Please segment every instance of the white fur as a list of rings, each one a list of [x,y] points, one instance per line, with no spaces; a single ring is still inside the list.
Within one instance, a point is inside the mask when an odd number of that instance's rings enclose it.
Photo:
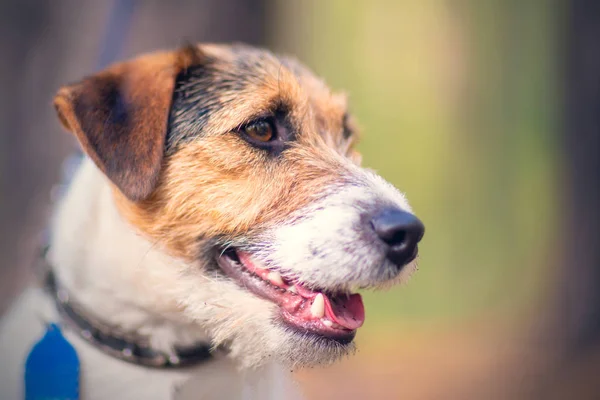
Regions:
[[[270,343],[275,349],[278,336],[272,328],[261,327],[271,318],[271,310],[264,301],[249,295],[230,282],[210,277],[200,272],[200,266],[188,264],[167,255],[125,223],[116,209],[108,182],[92,163],[86,158],[55,216],[52,232],[52,249],[49,257],[58,278],[76,300],[102,320],[128,330],[148,334],[155,346],[168,351],[176,345],[184,345],[211,338],[217,343],[233,339],[245,331],[248,339],[236,341],[232,348],[233,360],[248,346],[261,349]],[[260,368],[243,370],[229,358],[219,357],[196,368],[179,371],[153,370],[136,366],[110,357],[93,348],[68,330],[68,337],[78,351],[82,364],[82,399],[169,399],[177,388],[185,383],[185,391],[196,393],[195,398],[274,399],[296,397],[298,393],[285,370],[275,362],[263,362]],[[38,289],[29,289],[15,304],[2,323],[0,331],[0,398],[15,399],[22,398],[23,367],[27,352],[43,332],[44,321],[57,321],[50,299]],[[249,357],[246,362],[253,365],[258,361]]]
[[[391,207],[412,212],[404,195],[383,179],[370,171],[349,165],[349,176],[344,185],[333,185],[321,194],[321,199],[298,211],[284,224],[274,226],[257,240],[258,244],[252,249],[257,257],[270,268],[276,268],[289,277],[295,277],[307,284],[324,289],[348,291],[356,287],[371,287],[384,285],[391,281],[406,280],[416,268],[416,260],[403,267],[399,275],[398,268],[386,258],[386,246],[377,239],[368,224],[371,217],[386,207]]]

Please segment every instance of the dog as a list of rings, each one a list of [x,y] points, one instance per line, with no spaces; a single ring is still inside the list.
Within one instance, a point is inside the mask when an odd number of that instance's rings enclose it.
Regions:
[[[85,155],[66,193],[57,205],[51,225],[46,291],[34,286],[24,292],[4,317],[0,334],[2,398],[22,398],[24,365],[29,350],[43,334],[48,322],[57,322],[81,361],[80,386],[83,399],[213,399],[236,398],[278,399],[297,398],[301,395],[289,373],[294,368],[329,364],[354,351],[354,336],[366,317],[358,289],[378,289],[406,281],[417,267],[418,246],[425,229],[413,213],[404,195],[374,172],[361,167],[361,157],[354,147],[358,139],[356,124],[348,109],[345,95],[334,93],[297,60],[245,45],[200,44],[166,52],[151,53],[113,66],[59,90],[54,102],[60,123],[77,138]]]

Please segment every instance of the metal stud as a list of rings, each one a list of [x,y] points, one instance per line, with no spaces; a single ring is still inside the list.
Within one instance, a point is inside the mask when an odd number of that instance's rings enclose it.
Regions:
[[[58,289],[57,292],[57,297],[59,301],[63,304],[65,304],[69,302],[69,296],[66,290],[62,289]]]

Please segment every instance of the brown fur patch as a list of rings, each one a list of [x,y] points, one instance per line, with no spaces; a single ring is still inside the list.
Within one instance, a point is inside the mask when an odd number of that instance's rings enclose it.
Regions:
[[[323,80],[315,77],[313,73],[303,65],[294,59],[285,57],[283,61],[294,74],[307,95],[314,114],[316,128],[329,146],[337,149],[341,154],[345,155],[358,165],[361,161],[361,155],[353,149],[359,139],[359,128],[353,117],[348,111],[348,96],[344,93],[333,93]]]
[[[238,137],[232,135],[205,139],[189,144],[168,159],[156,192],[147,200],[140,203],[133,203],[116,193],[118,207],[127,220],[151,238],[165,246],[174,254],[190,260],[198,256],[199,239],[215,237],[232,238],[250,235],[273,223],[281,222],[293,212],[319,197],[319,193],[325,186],[343,180],[345,170],[337,154],[322,146],[297,145],[286,151],[280,160],[269,160]]]
[[[202,61],[200,52],[192,48],[186,48],[183,52],[159,53],[144,56],[128,62],[117,64],[97,74],[72,85],[61,88],[53,102],[64,127],[76,135],[84,150],[98,166],[129,199],[138,200],[144,199],[152,192],[158,179],[164,152],[164,147],[168,118],[176,75],[190,65]]]
[[[353,140],[344,137],[346,106],[346,96],[333,94],[324,83],[295,61],[280,59],[265,51],[240,46],[236,47],[204,45],[198,53],[194,47],[175,52],[150,55],[117,65],[79,84],[62,89],[56,99],[57,109],[66,126],[75,132],[86,151],[116,186],[115,195],[118,207],[125,218],[142,232],[174,254],[190,260],[198,256],[200,239],[246,237],[273,223],[281,222],[293,212],[319,198],[323,188],[335,182],[343,183],[346,172],[345,157],[357,157],[352,148]],[[221,81],[237,83],[215,95],[220,106],[213,109],[202,129],[201,136],[183,144],[163,159],[165,131],[175,76],[186,68],[205,62],[211,73]],[[276,157],[270,157],[265,151],[254,148],[234,132],[241,124],[282,107],[296,135],[288,148]],[[121,92],[127,102],[136,106],[126,127],[111,119],[112,109],[100,89],[115,81],[125,85]]]

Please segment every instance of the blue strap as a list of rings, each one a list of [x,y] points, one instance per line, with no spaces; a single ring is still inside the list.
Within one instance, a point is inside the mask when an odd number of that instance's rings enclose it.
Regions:
[[[101,46],[98,62],[98,69],[104,68],[118,59],[122,55],[123,45],[126,41],[128,30],[131,27],[132,19],[137,0],[115,0],[112,6],[108,21],[107,28]]]

